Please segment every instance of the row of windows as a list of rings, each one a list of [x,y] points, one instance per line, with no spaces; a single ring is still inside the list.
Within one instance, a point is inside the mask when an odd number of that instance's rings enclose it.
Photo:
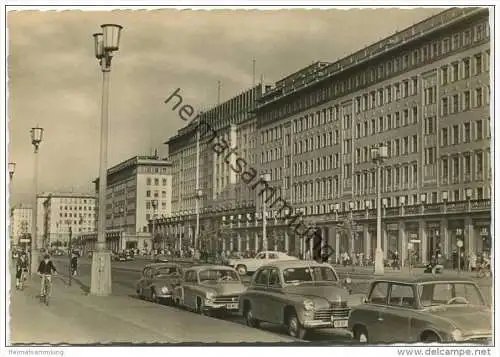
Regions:
[[[81,213],[77,214],[67,213],[61,213],[60,212],[59,217],[94,217],[94,218],[96,217],[96,213]]]
[[[371,92],[355,98],[355,113],[358,113],[374,109],[390,103],[393,101],[397,101],[417,94],[418,90],[418,77],[414,77],[408,80],[403,80],[400,84],[399,82]]]
[[[150,186],[152,185],[153,179],[149,177],[146,180],[146,185]],[[154,184],[155,186],[159,186],[160,182],[159,178],[154,178]],[[162,180],[162,186],[166,186],[167,184],[167,180],[168,179],[164,178]]]
[[[148,190],[146,192],[146,197],[151,197],[158,198],[159,196],[159,191],[157,190],[154,191],[152,197],[152,191]],[[161,191],[161,197],[163,198],[167,198],[167,192],[165,191]]]
[[[417,135],[412,136],[407,136],[389,141],[388,140],[385,144],[387,148],[388,157],[397,157],[403,155],[407,155],[413,153],[417,153],[419,148]],[[362,148],[357,148],[355,152],[355,164],[369,162],[373,159],[371,150],[372,146],[366,146]]]
[[[474,122],[466,122],[460,125],[457,124],[450,127],[445,127],[441,129],[440,138],[440,143],[441,147],[446,147],[451,145],[455,145],[463,143],[469,143],[473,140],[484,140],[484,129],[483,120],[479,119]],[[430,119],[426,124],[426,133],[430,134],[434,133],[435,124],[433,122],[436,118],[428,118]],[[489,137],[489,122],[486,128],[487,134],[486,136]]]
[[[95,203],[95,199],[91,199],[73,198],[59,198],[59,202],[65,204],[85,204],[90,203],[88,204],[93,204]]]
[[[87,206],[59,206],[60,211],[65,210],[65,211],[72,210],[77,210],[82,211],[82,210],[86,211],[89,210],[94,210],[95,208],[95,204],[92,203],[91,205]]]
[[[418,107],[414,107],[411,109],[407,109],[383,116],[378,117],[378,119],[373,119],[365,121],[356,125],[354,134],[356,139],[365,137],[386,131],[392,130],[414,124],[418,122],[418,113],[419,115]]]
[[[315,159],[299,162],[294,163],[294,167],[293,172],[294,172],[294,176],[298,176],[312,174],[317,172],[335,169],[339,168],[340,157],[339,153],[338,153],[327,156],[319,157]]]
[[[155,208],[158,209],[161,207],[163,210],[167,208],[167,203],[166,201],[162,201],[157,203],[162,205]],[[151,201],[146,201],[145,205],[146,209],[154,209]]]
[[[479,152],[473,153],[465,152],[461,156],[455,155],[451,157],[445,157],[441,158],[441,177],[448,179],[451,174],[452,180],[458,182],[462,174],[468,176],[474,171],[474,175],[476,180],[484,179],[483,175],[484,167],[483,152]]]
[[[486,92],[486,98],[483,97],[484,88],[477,88],[473,90],[467,90],[460,94],[456,94],[442,98],[441,99],[441,109],[440,107],[441,116],[446,116],[451,114],[455,114],[462,111],[466,111],[472,108],[476,108],[481,107],[485,105],[489,105],[490,101],[490,86],[488,86]]]
[[[485,71],[489,71],[490,54],[489,50],[484,53],[478,53],[472,57],[467,57],[459,61],[454,62],[449,65],[441,66],[440,73],[440,81],[441,85],[445,85],[461,80],[467,79],[471,77],[471,68],[473,75],[477,76]],[[483,60],[483,56],[485,57]]]
[[[475,42],[479,42],[489,38],[489,27],[487,22],[482,23],[445,37],[441,40],[423,43],[420,47],[400,54],[376,66],[371,67],[353,76],[343,79],[339,79],[333,84],[319,89],[307,96],[303,97],[299,100],[283,104],[282,106],[268,112],[264,116],[264,120],[267,122],[302,111],[312,106],[315,106],[327,100],[344,96],[350,92],[361,88],[387,79],[395,75],[438,59],[452,52],[455,52],[471,45]]]

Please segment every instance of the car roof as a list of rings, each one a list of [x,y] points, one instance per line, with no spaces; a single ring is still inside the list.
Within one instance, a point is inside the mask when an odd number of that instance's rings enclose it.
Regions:
[[[275,267],[279,269],[293,268],[306,267],[310,266],[311,267],[318,267],[325,266],[332,267],[330,264],[326,263],[319,263],[313,260],[279,260],[281,261],[277,261],[267,264],[266,264],[262,267]]]
[[[405,277],[383,278],[378,278],[373,280],[371,283],[380,282],[402,283],[407,284],[419,284],[436,282],[457,283],[475,283],[473,280],[464,278],[456,278],[444,276],[435,276],[429,275],[431,276],[415,276]]]
[[[145,268],[152,268],[169,267],[181,267],[180,264],[175,263],[171,262],[166,262],[162,263],[151,263],[146,265]]]
[[[205,270],[223,270],[234,271],[234,269],[230,267],[222,265],[199,265],[190,267],[189,268],[185,270],[193,270],[197,272],[199,272]]]

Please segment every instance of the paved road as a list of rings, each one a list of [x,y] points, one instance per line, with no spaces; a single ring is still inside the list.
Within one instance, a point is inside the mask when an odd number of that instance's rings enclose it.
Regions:
[[[145,265],[145,261],[134,261],[132,262],[112,262],[112,290],[114,295],[138,299],[135,289],[135,284],[140,278],[142,269]],[[351,334],[345,330],[340,330],[326,329],[316,332],[307,338],[312,341],[316,341],[338,343],[344,343],[351,340]],[[87,259],[82,259],[79,263],[79,275],[74,284],[80,285],[84,290],[88,288],[90,281],[90,261]],[[262,330],[282,335],[286,333],[283,328],[268,324],[262,324]],[[67,259],[55,258],[54,261],[58,270],[67,269]],[[244,325],[244,321],[242,317],[238,316],[223,317],[223,319],[239,325]],[[159,309],[173,309],[170,307],[150,304]],[[251,277],[244,277],[244,283],[248,283]],[[182,311],[185,315],[193,313]],[[208,328],[210,323],[206,322],[204,323]],[[216,318],[210,318],[208,319],[219,320]]]

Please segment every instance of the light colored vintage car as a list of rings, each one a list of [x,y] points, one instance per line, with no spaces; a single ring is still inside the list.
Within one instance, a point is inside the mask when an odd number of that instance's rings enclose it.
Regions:
[[[371,283],[368,295],[362,304],[352,310],[349,320],[349,326],[356,340],[363,343],[383,343],[444,342],[467,341],[472,342],[491,341],[492,335],[492,313],[478,287],[474,282],[465,280],[455,280],[443,277],[427,277],[423,278],[379,279]]]
[[[351,279],[340,280],[335,270],[330,264],[311,261],[295,260],[297,261],[276,261],[262,267],[253,275],[250,285],[247,290],[240,298],[240,310],[244,317],[248,326],[259,327],[260,322],[268,322],[285,326],[292,337],[304,339],[308,330],[327,328],[347,328],[349,314],[352,306],[362,302],[364,295],[350,295],[348,287]]]
[[[173,298],[172,298],[175,287],[179,285],[182,279],[183,269],[181,265],[173,263],[153,263],[145,266],[142,272],[142,276],[136,285],[136,292],[141,299],[148,299],[156,303],[164,302],[169,303],[173,303]]]
[[[274,251],[261,251],[253,258],[233,259],[229,259],[228,265],[236,269],[240,275],[245,275],[248,273],[253,273],[262,266],[266,264],[270,263],[274,261],[285,260],[298,260],[298,258],[290,256],[282,252]]]
[[[237,312],[239,309],[239,297],[246,289],[242,282],[238,273],[232,268],[226,266],[214,265],[202,265],[192,267],[185,270],[183,282],[175,289],[174,296],[174,302],[178,305],[197,312],[209,315],[216,312]]]

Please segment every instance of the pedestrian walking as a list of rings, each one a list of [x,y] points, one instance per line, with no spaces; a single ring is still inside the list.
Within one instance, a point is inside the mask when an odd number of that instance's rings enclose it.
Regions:
[[[76,255],[73,251],[71,261],[71,268],[72,276],[76,276],[77,274],[78,258],[77,253]]]

